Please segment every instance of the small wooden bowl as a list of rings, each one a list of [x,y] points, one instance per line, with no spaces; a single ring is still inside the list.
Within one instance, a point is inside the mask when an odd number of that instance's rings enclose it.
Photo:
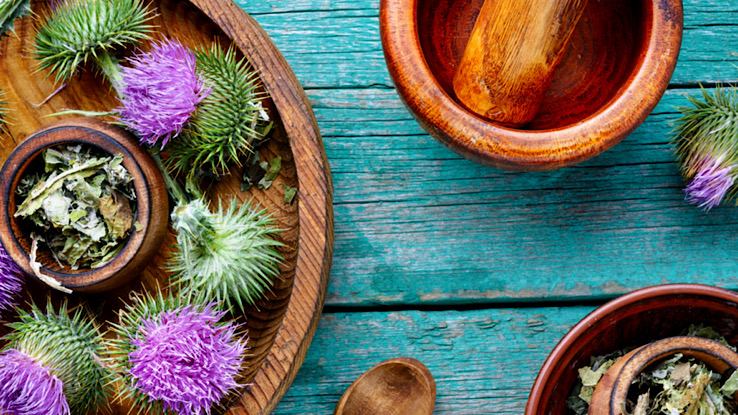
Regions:
[[[472,113],[455,99],[452,81],[483,0],[458,1],[450,0],[382,0],[380,4],[380,30],[387,66],[399,94],[422,127],[447,147],[470,160],[502,169],[530,171],[554,169],[584,161],[612,147],[641,124],[657,104],[667,87],[675,67],[681,44],[683,20],[681,0],[630,0],[590,1],[574,31],[563,60],[555,70],[551,84],[534,119],[521,129],[506,128]]]
[[[53,123],[35,132],[17,146],[5,163],[0,174],[0,241],[10,256],[28,275],[35,276],[30,263],[31,241],[29,229],[23,223],[22,219],[14,217],[18,205],[22,202],[16,194],[16,189],[22,177],[40,166],[36,162],[44,149],[69,144],[82,144],[96,147],[112,155],[123,154],[123,165],[132,176],[137,199],[137,215],[135,220],[141,227],[133,229],[130,237],[116,257],[106,264],[98,268],[82,268],[74,271],[67,267],[62,268],[47,249],[39,248],[36,259],[42,264],[41,273],[58,281],[63,287],[80,292],[100,292],[120,286],[145,267],[158,251],[165,236],[168,220],[168,196],[161,174],[152,158],[129,133],[98,120],[89,118],[77,118]]]
[[[554,349],[544,363],[534,383],[525,411],[525,415],[564,415],[570,413],[566,405],[566,399],[570,394],[578,375],[578,369],[590,364],[590,357],[604,355],[623,348],[640,346],[662,339],[679,335],[692,324],[701,324],[712,327],[732,345],[738,345],[738,331],[735,326],[738,319],[738,294],[727,290],[697,284],[675,284],[658,286],[638,290],[618,298],[596,309],[573,327]]]
[[[712,370],[726,379],[738,368],[738,354],[726,346],[716,341],[703,338],[684,336],[677,336],[659,340],[640,347],[619,358],[607,371],[599,381],[591,398],[588,415],[622,415],[622,405],[626,403],[631,385],[635,384],[639,375],[652,364],[678,354],[694,358],[701,361]],[[738,396],[738,391],[733,396]]]

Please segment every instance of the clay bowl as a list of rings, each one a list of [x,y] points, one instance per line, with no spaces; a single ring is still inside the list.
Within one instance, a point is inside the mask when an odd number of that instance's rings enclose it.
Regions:
[[[584,161],[612,147],[641,124],[657,104],[667,87],[677,61],[682,37],[682,0],[623,0],[589,1],[574,31],[562,61],[553,73],[553,80],[533,121],[520,128],[506,128],[470,112],[457,101],[452,86],[452,80],[483,1],[423,0],[382,0],[380,4],[380,30],[387,67],[400,96],[422,127],[447,147],[470,160],[502,169],[530,171],[555,169]]]
[[[28,222],[14,216],[22,200],[15,192],[23,176],[44,169],[40,157],[43,150],[64,145],[84,145],[98,148],[111,155],[123,154],[123,165],[133,178],[137,207],[135,221],[141,227],[135,228],[119,253],[108,264],[95,268],[81,268],[77,270],[61,266],[53,257],[48,249],[38,248],[37,261],[41,263],[40,274],[54,279],[67,289],[79,292],[99,292],[119,287],[144,268],[158,251],[164,238],[169,217],[167,192],[161,175],[154,161],[133,136],[120,129],[91,118],[79,118],[53,123],[35,132],[17,146],[6,161],[0,174],[0,241],[7,252],[26,274],[36,277],[30,262],[32,244]]]
[[[618,298],[596,309],[573,327],[554,349],[544,363],[534,383],[525,411],[525,415],[564,415],[570,413],[566,406],[566,401],[578,376],[577,369],[587,365],[591,356],[603,355],[627,347],[638,347],[663,339],[679,335],[692,324],[703,324],[711,327],[727,339],[731,345],[738,345],[738,294],[720,288],[691,284],[676,284],[657,286],[638,290]]]
[[[307,96],[283,56],[263,29],[232,0],[153,0],[146,3],[154,12],[155,39],[175,38],[192,49],[217,44],[224,49],[234,45],[238,57],[245,57],[257,72],[267,95],[265,107],[274,123],[273,136],[259,151],[261,160],[270,160],[279,155],[282,159],[282,167],[273,185],[266,190],[255,188],[242,191],[240,180],[242,171],[234,166],[232,174],[213,184],[209,191],[211,206],[228,205],[232,200],[268,210],[281,232],[276,238],[284,244],[279,250],[284,260],[279,266],[280,275],[273,283],[267,297],[243,312],[234,312],[232,316],[249,335],[248,352],[239,396],[224,406],[229,414],[266,414],[274,409],[293,381],[304,359],[318,324],[326,292],[332,256],[333,238],[332,186],[330,171],[319,130]],[[1,133],[0,166],[8,159],[14,148],[40,128],[63,117],[50,115],[68,110],[107,112],[120,105],[114,90],[90,65],[61,88],[47,72],[39,69],[33,52],[35,29],[48,12],[50,1],[33,0],[34,16],[16,20],[15,35],[0,38],[0,86],[5,92],[10,121],[7,133]],[[33,301],[43,307],[49,294],[53,300],[67,300],[70,308],[82,303],[88,306],[103,325],[117,322],[117,311],[128,301],[131,292],[153,291],[168,287],[170,274],[167,266],[169,255],[176,240],[174,232],[169,226],[161,247],[144,269],[118,288],[94,295],[77,294],[65,295],[34,284],[23,304]],[[121,415],[139,412],[129,401],[110,401],[110,415]],[[297,197],[290,203],[285,202],[285,185],[298,189]],[[0,324],[0,338],[8,330]]]

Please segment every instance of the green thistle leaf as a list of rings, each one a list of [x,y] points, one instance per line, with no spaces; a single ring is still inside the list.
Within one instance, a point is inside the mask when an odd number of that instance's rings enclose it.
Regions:
[[[79,66],[90,61],[105,61],[114,48],[134,44],[148,38],[152,27],[149,23],[153,16],[141,0],[68,0],[57,4],[36,35],[36,58],[40,60],[40,69],[47,69],[52,73],[56,73],[55,78],[56,82],[71,78]]]
[[[272,126],[261,102],[266,96],[258,90],[260,85],[258,75],[245,59],[238,60],[233,46],[224,52],[217,44],[209,48],[196,51],[198,74],[211,89],[211,93],[199,104],[195,113],[180,135],[171,141],[168,147],[170,151],[168,165],[176,174],[184,173],[191,177],[203,173],[210,175],[219,176],[226,174],[231,164],[239,164],[239,157],[252,155],[255,145],[263,141],[266,133]]]
[[[5,349],[14,349],[34,358],[45,367],[50,369],[64,384],[64,392],[72,414],[86,414],[97,410],[106,405],[111,394],[109,383],[111,372],[102,365],[102,359],[106,351],[103,342],[103,336],[95,323],[86,317],[86,312],[80,308],[70,315],[65,302],[60,306],[59,313],[55,312],[54,308],[49,302],[45,313],[34,304],[29,312],[19,310],[19,321],[8,325],[13,331],[6,336],[7,343]]]
[[[276,248],[283,245],[272,238],[280,231],[273,228],[274,220],[264,211],[251,210],[247,203],[238,208],[234,200],[226,211],[222,206],[213,214],[201,199],[197,199],[185,205],[176,207],[172,215],[173,226],[177,231],[178,251],[173,254],[171,269],[174,273],[172,283],[184,294],[210,301],[222,302],[229,308],[236,306],[241,310],[262,298],[272,285],[273,279],[279,276],[278,264],[283,260]]]
[[[4,0],[0,2],[0,37],[10,31],[14,31],[14,23],[17,18],[21,18],[29,14],[31,10],[30,0]]]

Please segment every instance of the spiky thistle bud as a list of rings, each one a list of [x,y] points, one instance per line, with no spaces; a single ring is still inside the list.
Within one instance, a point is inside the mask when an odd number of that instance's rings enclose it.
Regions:
[[[674,141],[682,174],[689,183],[685,188],[686,200],[708,211],[727,197],[732,197],[735,190],[734,183],[738,173],[738,93],[732,88],[728,91],[720,87],[716,87],[712,96],[702,87],[702,100],[687,96],[693,106],[680,108],[682,117],[677,120]]]
[[[153,145],[161,139],[161,147],[165,146],[170,138],[179,134],[194,112],[197,104],[207,97],[210,91],[196,73],[195,54],[179,42],[174,40],[153,43],[150,52],[141,52],[128,61],[132,65],[121,68],[119,81],[115,85],[122,105],[117,111],[122,122],[140,137],[142,143]]]
[[[96,411],[107,404],[111,391],[108,385],[110,372],[100,363],[104,353],[103,337],[95,323],[86,317],[83,309],[77,309],[71,316],[64,303],[57,313],[49,302],[45,313],[34,304],[29,312],[19,310],[19,321],[8,325],[13,330],[6,337],[7,342],[3,358],[5,368],[9,370],[12,362],[17,368],[25,370],[24,374],[30,383],[21,386],[22,393],[14,398],[13,405],[25,405],[30,408],[35,407],[38,396],[35,388],[44,385],[50,386],[49,395],[44,397],[44,407],[57,408],[47,414],[86,414]],[[61,383],[68,409],[59,409],[65,406],[54,393],[59,387],[55,378]],[[4,409],[9,413],[19,413],[0,406],[0,414]]]
[[[72,77],[80,65],[93,61],[111,80],[115,79],[116,61],[112,53],[115,48],[135,44],[149,37],[152,27],[149,23],[153,16],[142,0],[66,0],[55,5],[47,18],[37,32],[35,42],[36,49],[35,53],[40,62],[40,69],[46,69],[55,74],[55,81],[65,80]]]
[[[240,311],[264,297],[265,292],[271,287],[274,278],[279,276],[278,266],[282,259],[276,248],[283,244],[273,239],[279,232],[274,226],[274,219],[264,210],[253,210],[245,203],[239,208],[234,200],[226,210],[221,204],[217,212],[211,212],[202,199],[196,199],[188,203],[177,205],[172,214],[172,226],[177,231],[178,251],[173,253],[171,268],[173,272],[172,284],[187,295],[198,296],[208,301],[222,302],[229,308],[236,306]]]
[[[267,96],[259,90],[260,82],[257,73],[244,58],[240,59],[236,56],[236,50],[232,47],[224,51],[215,43],[209,47],[197,50],[197,72],[213,91],[198,106],[197,110],[183,130],[182,134],[169,145],[169,167],[177,174],[186,174],[190,176],[202,173],[216,177],[226,174],[232,164],[240,164],[239,158],[253,154],[255,145],[265,139],[265,135],[271,127],[269,117],[263,106],[262,102]]]
[[[246,341],[238,331],[238,326],[231,322],[220,322],[225,314],[212,303],[191,302],[187,297],[158,294],[154,296],[147,294],[134,296],[131,303],[119,312],[120,322],[112,327],[117,336],[110,343],[117,371],[123,379],[123,388],[119,393],[119,399],[130,399],[139,407],[151,412],[170,411],[181,414],[211,414],[211,408],[239,386],[237,379],[242,368]]]
[[[16,299],[23,287],[23,273],[4,248],[0,244],[0,316],[4,312],[8,311],[14,308]]]
[[[30,0],[5,0],[0,2],[0,37],[10,31],[14,31],[14,23],[17,18],[21,18],[29,14],[31,10]]]

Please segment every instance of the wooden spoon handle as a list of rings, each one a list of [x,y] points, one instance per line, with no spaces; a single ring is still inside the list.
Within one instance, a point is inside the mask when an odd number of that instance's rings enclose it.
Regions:
[[[528,122],[535,116],[543,96],[551,82],[554,70],[560,61],[575,27],[586,5],[587,0],[485,0],[453,80],[453,87],[458,99],[471,110],[494,121],[510,126],[519,126]]]

